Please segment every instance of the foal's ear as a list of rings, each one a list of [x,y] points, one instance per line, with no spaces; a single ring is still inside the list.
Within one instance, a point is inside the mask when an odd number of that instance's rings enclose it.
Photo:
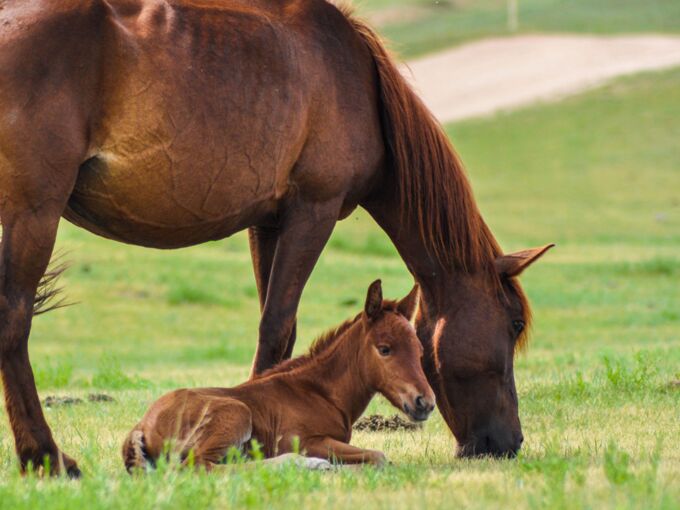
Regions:
[[[519,276],[526,268],[537,260],[551,248],[556,244],[549,244],[544,246],[525,250],[509,254],[502,255],[495,260],[496,271],[502,276],[513,277]]]
[[[406,296],[398,302],[397,307],[398,312],[408,320],[412,321],[415,315],[419,302],[419,286],[416,284],[407,296]]]
[[[381,282],[379,278],[369,286],[364,310],[367,316],[371,320],[376,320],[382,315],[382,304],[383,300]]]

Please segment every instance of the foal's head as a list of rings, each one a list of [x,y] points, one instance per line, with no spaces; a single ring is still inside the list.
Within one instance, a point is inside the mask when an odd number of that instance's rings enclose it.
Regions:
[[[416,287],[400,302],[383,301],[381,283],[378,279],[369,287],[364,311],[361,318],[364,327],[363,350],[361,361],[364,379],[372,388],[386,397],[393,405],[402,410],[413,420],[422,421],[428,418],[435,405],[435,396],[429,385],[421,365],[423,349],[414,329],[410,322],[414,315],[418,304],[418,288]]]

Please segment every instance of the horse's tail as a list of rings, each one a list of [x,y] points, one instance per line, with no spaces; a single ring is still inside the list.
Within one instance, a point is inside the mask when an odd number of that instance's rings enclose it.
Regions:
[[[145,468],[149,463],[146,451],[145,441],[143,432],[138,429],[133,429],[127,437],[123,445],[122,450],[123,460],[127,471],[131,473],[137,468]]]
[[[374,60],[378,77],[383,134],[389,163],[396,177],[402,214],[416,219],[420,233],[431,254],[447,267],[458,266],[463,269],[474,271],[495,258],[494,251],[501,252],[478,211],[463,165],[438,121],[410,87],[377,34],[366,24],[353,16],[346,8],[342,8],[344,14],[368,48]]]
[[[41,279],[37,289],[34,304],[34,315],[46,313],[52,310],[65,307],[71,305],[61,296],[62,288],[57,285],[59,277],[69,268],[69,263],[65,262],[62,254],[59,254],[51,260],[48,268],[44,275]]]

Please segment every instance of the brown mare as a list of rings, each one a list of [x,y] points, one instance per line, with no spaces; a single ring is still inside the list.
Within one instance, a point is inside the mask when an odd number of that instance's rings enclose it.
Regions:
[[[167,394],[154,403],[128,436],[123,446],[123,458],[128,470],[153,464],[171,443],[184,463],[190,458],[198,465],[209,469],[223,460],[231,447],[243,448],[251,439],[257,439],[266,458],[293,452],[298,440],[300,450],[309,456],[348,463],[382,464],[386,460],[382,452],[358,448],[350,445],[353,424],[361,415],[377,391],[416,421],[425,421],[434,408],[435,398],[421,366],[423,349],[411,323],[418,301],[417,286],[401,302],[383,301],[380,280],[369,287],[363,312],[322,336],[315,342],[307,355],[289,360],[234,388],[181,389]]]
[[[41,464],[45,456],[77,475],[77,464],[59,451],[43,415],[33,379],[27,344],[35,302],[45,304],[39,285],[49,263],[60,216],[97,234],[119,241],[157,248],[176,248],[218,239],[248,228],[262,314],[253,373],[258,374],[291,355],[295,339],[296,312],[303,288],[336,222],[362,205],[390,237],[423,291],[416,327],[425,350],[424,367],[445,419],[459,443],[459,454],[513,455],[523,442],[513,372],[513,353],[524,337],[531,313],[516,277],[549,247],[504,256],[478,210],[462,165],[440,126],[409,87],[377,37],[366,25],[322,0],[5,0],[0,5],[0,217],[3,231],[0,252],[0,362],[7,409],[21,466]]]

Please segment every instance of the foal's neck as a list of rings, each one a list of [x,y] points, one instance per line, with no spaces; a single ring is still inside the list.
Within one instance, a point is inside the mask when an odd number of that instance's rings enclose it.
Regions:
[[[319,387],[320,391],[346,418],[352,425],[362,414],[375,394],[375,389],[370,386],[365,379],[362,356],[363,336],[363,325],[358,322],[341,335],[327,351],[320,354],[309,366],[307,373],[312,381]]]

